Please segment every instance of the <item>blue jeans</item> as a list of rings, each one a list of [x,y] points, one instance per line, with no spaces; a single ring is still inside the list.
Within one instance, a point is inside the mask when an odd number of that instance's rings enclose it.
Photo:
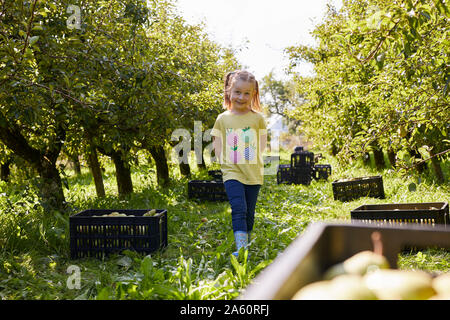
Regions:
[[[224,182],[225,189],[231,206],[232,216],[232,226],[234,232],[238,231],[249,232],[253,230],[256,203],[261,185],[247,185],[235,180],[228,180]]]

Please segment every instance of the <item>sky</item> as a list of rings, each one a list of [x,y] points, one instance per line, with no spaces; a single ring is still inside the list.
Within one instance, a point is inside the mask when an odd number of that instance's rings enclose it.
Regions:
[[[277,79],[287,79],[284,68],[288,66],[288,60],[283,51],[286,47],[299,44],[308,45],[314,45],[314,39],[310,33],[318,23],[322,21],[326,11],[326,4],[330,3],[338,9],[342,6],[342,0],[178,0],[178,9],[187,22],[192,24],[204,21],[206,25],[206,30],[212,40],[226,46],[231,46],[238,50],[237,59],[259,80],[273,70]],[[303,75],[311,75],[313,70],[311,64],[304,63],[295,70]]]

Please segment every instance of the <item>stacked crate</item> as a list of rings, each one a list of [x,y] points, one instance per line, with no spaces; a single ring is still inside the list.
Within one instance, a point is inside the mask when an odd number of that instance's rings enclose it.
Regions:
[[[291,184],[298,184],[309,185],[313,176],[314,162],[314,153],[303,150],[303,147],[296,147],[294,151],[291,155],[291,164],[278,165],[277,176],[277,183],[280,184],[284,183]]]
[[[311,182],[314,165],[314,153],[302,150],[298,150],[298,151],[291,154],[291,182],[294,184],[298,184],[309,185]]]
[[[315,156],[314,153],[306,151],[301,146],[294,148],[294,153],[291,154],[291,162],[292,163],[278,166],[277,177],[277,183],[279,184],[284,183],[309,185],[312,179],[319,180],[324,179],[326,181],[331,174],[331,165],[327,164],[315,164],[317,158],[318,159],[323,158],[321,153],[319,157]]]

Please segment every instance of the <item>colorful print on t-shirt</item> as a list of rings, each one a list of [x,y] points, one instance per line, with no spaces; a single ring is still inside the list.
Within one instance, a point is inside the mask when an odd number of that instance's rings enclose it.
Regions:
[[[256,131],[248,127],[241,129],[232,129],[230,128],[226,129],[227,154],[227,158],[230,162],[234,164],[243,163],[256,163],[257,141]]]

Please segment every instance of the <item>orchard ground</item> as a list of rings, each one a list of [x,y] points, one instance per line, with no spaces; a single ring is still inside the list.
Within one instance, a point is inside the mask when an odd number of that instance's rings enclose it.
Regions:
[[[191,179],[209,179],[207,172],[199,170],[191,156],[192,177],[188,179],[181,176],[177,165],[170,163],[173,181],[168,188],[160,188],[156,183],[155,166],[142,154],[132,173],[134,193],[124,198],[118,198],[113,165],[105,160],[104,178],[106,198],[97,198],[94,183],[87,167],[77,176],[69,167],[65,170],[67,182],[65,193],[70,208],[65,212],[43,209],[31,181],[17,181],[14,177],[10,183],[0,182],[0,298],[9,300],[29,299],[234,299],[250,284],[253,278],[279,254],[314,221],[350,221],[350,210],[364,204],[449,201],[450,185],[433,183],[432,174],[423,174],[419,183],[416,175],[402,175],[389,168],[380,172],[357,161],[342,168],[334,157],[326,155],[320,162],[332,165],[332,176],[326,181],[312,181],[311,185],[277,185],[275,176],[267,176],[259,197],[252,242],[249,251],[251,258],[246,262],[238,262],[231,257],[234,247],[229,204],[225,202],[218,203],[193,201],[187,198],[187,183]],[[70,215],[90,208],[113,209],[168,209],[168,246],[165,250],[146,256],[130,251],[100,259],[89,258],[70,260],[68,220]],[[383,176],[386,199],[362,198],[349,202],[334,201],[331,182],[339,178],[378,175]],[[399,269],[420,269],[439,274],[450,270],[450,252],[442,250],[431,249],[423,251],[399,254]],[[289,163],[290,151],[280,151],[281,163]],[[449,159],[441,163],[446,177],[450,174]],[[416,191],[409,191],[408,186],[414,182],[417,186]],[[209,166],[210,171],[219,167]]]

